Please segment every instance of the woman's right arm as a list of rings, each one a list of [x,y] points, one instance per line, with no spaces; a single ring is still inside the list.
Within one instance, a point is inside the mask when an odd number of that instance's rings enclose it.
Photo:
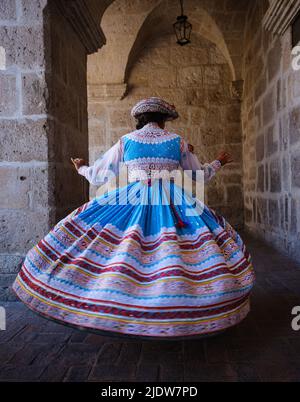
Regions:
[[[107,182],[112,178],[119,174],[119,163],[123,161],[123,152],[122,139],[120,139],[115,145],[106,152],[98,159],[95,162],[92,166],[82,165],[77,168],[78,173],[86,178],[91,185],[99,186]]]

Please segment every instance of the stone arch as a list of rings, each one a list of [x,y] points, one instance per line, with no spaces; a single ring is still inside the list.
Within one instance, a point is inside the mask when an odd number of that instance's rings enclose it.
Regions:
[[[124,83],[124,73],[130,51],[136,39],[136,37],[147,15],[156,7],[160,0],[142,0],[138,2],[125,2],[122,0],[115,0],[106,10],[102,17],[101,26],[107,39],[107,44],[99,52],[89,56],[88,61],[88,84],[92,83],[98,85],[100,90],[101,86],[121,84]],[[101,89],[105,92],[105,87]]]
[[[160,35],[173,32],[172,25],[178,14],[178,5],[174,6],[174,2],[170,3],[169,1],[162,0],[148,15],[142,25],[138,33],[128,56],[127,64],[124,71],[124,79],[126,83],[131,68],[135,61],[143,44],[149,40],[159,32]],[[232,76],[232,80],[235,81],[236,77],[235,67],[233,64],[230,53],[222,33],[216,22],[209,12],[202,7],[194,0],[190,0],[185,3],[186,12],[193,27],[193,34],[199,34],[217,46],[223,55],[229,66]],[[156,30],[152,33],[151,30],[154,25]]]
[[[137,54],[154,26],[162,28],[172,29],[172,24],[179,12],[178,3],[170,0],[145,0],[125,2],[121,0],[115,0],[106,10],[102,18],[101,26],[107,38],[107,44],[99,52],[89,56],[88,63],[88,81],[91,98],[112,97],[122,97],[126,91],[126,79]],[[196,0],[186,0],[185,5],[186,12],[193,23],[193,31],[200,34],[217,45],[227,61],[231,71],[233,82],[240,82],[242,75],[241,63],[242,55],[242,43],[243,23],[247,8],[244,1],[239,3],[223,0],[222,9],[226,11],[225,13],[218,12],[221,6],[220,1],[213,0],[199,4]]]

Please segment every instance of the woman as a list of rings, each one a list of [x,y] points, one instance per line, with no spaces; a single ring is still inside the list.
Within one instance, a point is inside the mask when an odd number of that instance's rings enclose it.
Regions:
[[[209,181],[221,167],[232,161],[231,156],[223,151],[216,160],[209,164],[201,165],[185,140],[176,134],[168,132],[165,128],[166,121],[175,119],[179,116],[173,106],[158,98],[151,98],[140,101],[132,110],[132,116],[137,119],[137,130],[124,136],[93,165],[88,168],[81,159],[72,160],[78,172],[94,185],[100,185],[107,182],[112,173],[117,174],[121,161],[128,167],[129,184],[92,200],[77,209],[62,220],[33,248],[29,251],[13,287],[20,299],[38,313],[66,324],[106,333],[127,336],[136,336],[148,339],[177,339],[183,337],[215,334],[238,323],[245,318],[249,310],[249,295],[255,279],[250,257],[240,236],[225,219],[206,206],[199,200],[194,200],[191,192],[183,190],[174,180],[167,180],[166,174],[178,170],[180,166],[199,181],[196,171],[203,171],[205,183]]]

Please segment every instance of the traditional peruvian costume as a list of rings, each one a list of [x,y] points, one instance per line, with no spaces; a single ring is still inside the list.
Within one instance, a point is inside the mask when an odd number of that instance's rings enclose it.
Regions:
[[[17,295],[28,307],[44,316],[63,323],[102,333],[137,336],[152,339],[170,339],[216,333],[240,323],[249,313],[249,297],[254,281],[254,274],[250,256],[241,237],[225,219],[171,179],[167,179],[167,174],[181,168],[190,172],[190,177],[197,179],[196,171],[200,171],[206,183],[211,180],[222,165],[216,160],[209,164],[201,164],[193,153],[189,151],[187,142],[178,134],[162,129],[155,123],[149,123],[141,129],[122,136],[119,141],[90,167],[82,166],[78,171],[93,185],[99,186],[107,181],[111,173],[118,173],[121,163],[126,165],[128,172],[128,183],[93,199],[75,210],[55,225],[50,232],[29,251],[13,287]],[[146,112],[158,112],[166,114],[169,120],[179,117],[174,107],[158,98],[149,98],[138,103],[131,112],[134,117]]]

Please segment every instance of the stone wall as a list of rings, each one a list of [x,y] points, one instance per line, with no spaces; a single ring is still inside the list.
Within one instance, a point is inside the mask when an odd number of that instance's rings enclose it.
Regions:
[[[45,82],[46,63],[44,45],[47,34],[44,30],[44,24],[48,17],[43,11],[47,1],[26,1],[2,0],[0,6],[0,45],[4,48],[0,76],[0,188],[0,233],[0,299],[11,297],[9,287],[22,261],[24,255],[29,248],[33,246],[48,229],[51,221],[51,210],[49,206],[48,137],[48,127],[46,111]]]
[[[86,55],[92,51],[97,51],[105,39],[100,27],[100,18],[111,0],[104,0],[97,8],[95,0],[78,0],[72,4],[67,0],[1,0],[0,6],[0,190],[0,300],[13,299],[10,287],[28,250],[38,242],[58,220],[87,200],[87,186],[84,179],[76,173],[70,162],[70,156],[88,157]]]
[[[207,200],[209,205],[227,217],[234,226],[241,226],[243,222],[242,156],[240,111],[240,102],[232,97],[230,88],[232,79],[229,67],[225,59],[215,45],[201,36],[194,34],[192,43],[184,48],[177,45],[173,34],[168,34],[157,38],[150,38],[142,51],[138,56],[129,74],[128,81],[128,90],[124,99],[119,100],[111,93],[97,98],[91,84],[90,88],[89,111],[89,138],[90,160],[91,164],[105,150],[117,141],[120,136],[134,130],[134,122],[130,117],[130,108],[140,99],[150,96],[160,96],[175,104],[180,114],[180,118],[176,122],[168,123],[167,127],[182,135],[195,146],[195,151],[202,162],[210,162],[217,156],[219,151],[225,149],[233,154],[236,163],[223,169],[218,175],[207,187]],[[114,86],[117,94],[119,86]],[[98,81],[96,76],[93,81]],[[92,191],[92,197],[96,192]]]
[[[244,65],[245,83],[245,90],[242,111],[244,146],[245,218],[247,229],[271,243],[277,248],[300,260],[299,242],[300,238],[300,183],[299,179],[300,169],[300,72],[293,71],[291,64],[292,59],[291,33],[289,29],[283,36],[273,35],[262,28],[262,19],[268,7],[268,1],[255,1],[249,10],[246,24]]]

